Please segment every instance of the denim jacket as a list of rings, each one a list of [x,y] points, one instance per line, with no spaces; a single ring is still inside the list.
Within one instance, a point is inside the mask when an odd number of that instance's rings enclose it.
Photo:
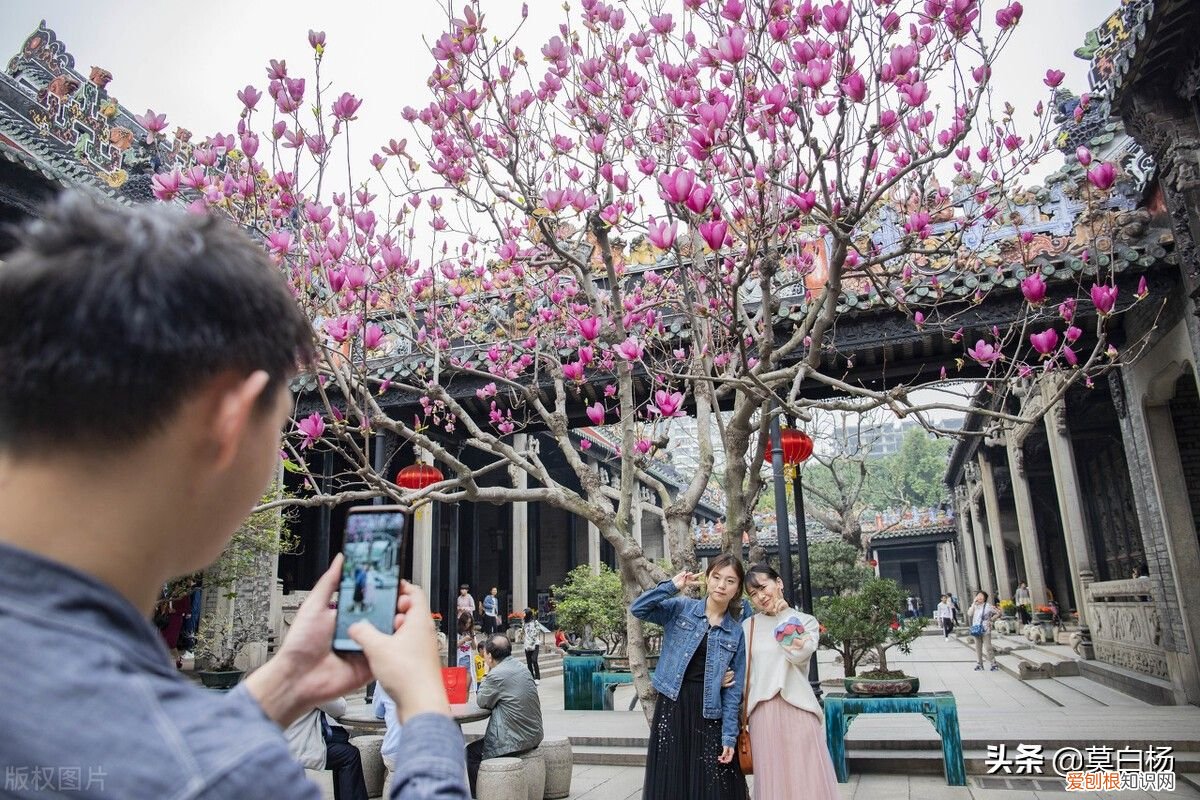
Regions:
[[[711,629],[706,618],[704,601],[679,596],[674,583],[668,580],[645,592],[632,603],[631,612],[637,618],[661,625],[664,629],[662,651],[652,682],[656,690],[673,700],[678,699],[684,673],[704,636],[708,636],[707,658],[705,663],[703,718],[722,720],[722,746],[736,747],[739,708],[745,681],[745,646],[742,628],[727,613],[719,626]],[[720,685],[728,669],[734,670],[735,678],[733,685],[724,689]]]

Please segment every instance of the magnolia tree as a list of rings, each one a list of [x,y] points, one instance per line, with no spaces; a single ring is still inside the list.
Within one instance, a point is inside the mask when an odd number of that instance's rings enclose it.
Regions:
[[[1072,325],[1075,302],[1048,308],[1041,276],[1025,279],[1026,306],[1011,326],[962,343],[956,316],[990,298],[941,292],[938,273],[945,265],[982,274],[999,268],[980,254],[988,232],[1013,223],[1012,200],[1029,165],[1047,149],[1048,113],[1034,131],[1017,131],[1012,109],[991,106],[990,75],[1022,14],[1019,2],[985,9],[979,0],[687,1],[644,9],[585,0],[537,50],[522,51],[515,31],[489,30],[484,2],[471,2],[447,14],[447,31],[429,46],[429,97],[402,110],[408,125],[361,166],[348,153],[361,99],[331,87],[321,70],[325,34],[312,31],[313,72],[271,60],[265,90],[246,86],[235,133],[211,136],[153,178],[156,196],[227,213],[256,233],[312,317],[322,352],[317,389],[326,411],[298,419],[284,455],[308,480],[312,495],[288,502],[327,504],[385,494],[402,503],[539,501],[592,521],[616,552],[627,598],[663,577],[631,536],[636,480],[660,492],[673,557],[693,561],[691,515],[713,472],[713,438],[723,447],[728,521],[724,549],[738,552],[761,487],[762,437],[774,412],[805,418],[816,408],[924,413],[910,398],[911,385],[869,390],[852,380],[832,341],[849,292],[868,294],[884,313],[953,339],[979,381],[999,392],[1014,378],[1084,377],[1107,365],[1105,328],[1117,291],[1107,274],[1078,292],[1101,312],[1088,338]],[[373,469],[374,434],[388,432],[443,464],[446,480],[410,494]],[[645,469],[670,443],[671,421],[687,409],[696,419],[702,456],[688,486],[673,493]],[[602,485],[588,452],[567,435],[576,408],[595,424],[613,424],[620,440],[617,491]],[[304,458],[319,443],[353,466],[322,494]],[[518,445],[525,430],[549,430],[571,476],[553,474],[546,454]],[[1082,191],[1102,199],[1116,177],[1111,165],[1095,164]],[[631,620],[630,659],[643,695],[649,693],[636,622]],[[419,411],[391,412],[400,392],[421,397]],[[463,386],[489,408],[485,416],[467,413]],[[522,478],[485,486],[498,464]],[[1010,248],[1018,267],[1028,260],[1029,236]],[[450,441],[482,455],[490,466],[474,467]],[[801,388],[815,385],[838,400],[813,400]],[[148,112],[151,137],[167,122]],[[952,361],[942,379],[960,377]]]

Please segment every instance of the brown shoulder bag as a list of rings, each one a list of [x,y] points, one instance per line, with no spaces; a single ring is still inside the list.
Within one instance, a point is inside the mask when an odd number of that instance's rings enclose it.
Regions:
[[[743,694],[740,712],[740,723],[736,746],[736,754],[739,766],[743,774],[748,775],[753,774],[753,761],[751,741],[748,723],[747,707],[750,685],[752,658],[752,650],[755,620],[753,616],[751,620],[750,639],[747,648],[748,653],[746,675],[746,684]]]

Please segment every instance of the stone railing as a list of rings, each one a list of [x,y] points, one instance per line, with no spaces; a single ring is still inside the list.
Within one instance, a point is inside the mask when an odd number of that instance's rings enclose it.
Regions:
[[[1087,586],[1088,604],[1087,615],[1096,656],[1101,661],[1169,681],[1167,656],[1161,645],[1162,632],[1159,612],[1152,596],[1150,582],[1147,578],[1093,583]]]

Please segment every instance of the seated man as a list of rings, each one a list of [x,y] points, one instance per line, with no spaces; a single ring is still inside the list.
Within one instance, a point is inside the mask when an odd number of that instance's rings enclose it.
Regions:
[[[525,665],[511,658],[511,643],[506,635],[495,634],[486,641],[485,656],[489,670],[477,693],[477,703],[481,708],[492,710],[485,736],[467,746],[468,776],[473,796],[481,762],[486,759],[522,754],[536,748],[543,740],[543,724],[539,697],[532,677]]]
[[[294,405],[287,387],[299,366],[314,363],[313,329],[263,249],[230,223],[164,206],[120,207],[70,193],[46,209],[0,266],[0,560],[0,692],[4,700],[0,763],[14,770],[60,764],[64,783],[46,788],[15,773],[3,796],[30,799],[64,791],[74,798],[319,798],[319,791],[289,754],[281,730],[315,706],[364,685],[373,673],[397,702],[406,731],[391,800],[465,799],[461,737],[443,691],[433,623],[423,591],[403,583],[392,636],[359,621],[348,633],[364,648],[364,656],[337,656],[330,650],[337,612],[327,606],[341,576],[342,556],[319,578],[274,657],[225,695],[202,689],[179,674],[150,618],[165,581],[200,570],[218,557],[278,467],[280,435]]]
[[[349,735],[344,728],[331,722],[327,716],[336,718],[346,713],[346,701],[342,698],[336,698],[320,705],[293,723],[284,733],[292,756],[305,768],[319,770],[333,770],[334,800],[368,800],[360,752],[349,741]]]

